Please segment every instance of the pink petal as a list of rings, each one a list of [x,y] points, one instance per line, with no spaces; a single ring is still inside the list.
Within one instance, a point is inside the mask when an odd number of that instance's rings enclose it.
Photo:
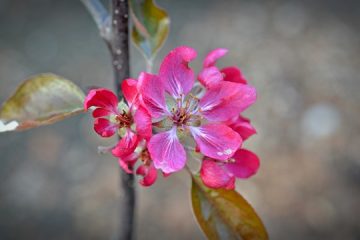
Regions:
[[[135,113],[134,118],[134,119],[136,126],[136,130],[138,134],[146,140],[148,141],[150,138],[152,134],[152,120],[150,115],[146,109],[144,107],[140,106]]]
[[[113,114],[112,112],[106,109],[102,108],[96,108],[92,113],[93,117],[96,118],[107,116]]]
[[[148,144],[148,149],[152,158],[154,162],[155,168],[160,169],[165,173],[169,173],[178,171],[182,169],[185,165],[186,159],[186,154],[184,148],[179,141],[176,134],[176,128],[171,129],[171,130],[154,135],[150,140]]]
[[[241,146],[242,141],[240,135],[234,131],[229,127],[223,124],[208,124],[198,127],[191,127],[190,130],[196,142],[200,149],[200,152],[206,156],[219,160],[226,160],[233,156],[237,149]]]
[[[230,163],[224,164],[224,167],[233,175],[238,178],[248,178],[256,173],[259,167],[260,163],[259,159],[256,154],[252,153],[252,152],[245,149],[240,149],[234,154],[233,158],[235,161],[234,163]]]
[[[203,67],[205,68],[210,67],[215,65],[217,60],[227,54],[228,50],[224,48],[217,48],[209,53],[205,58],[204,62],[203,63]]]
[[[213,160],[209,159],[206,159],[202,161],[202,165],[200,171],[200,176],[203,182],[207,187],[216,189],[220,188],[233,189],[234,187],[235,177],[230,176],[224,168],[218,163]]]
[[[238,116],[233,119],[227,122],[226,124],[239,134],[243,140],[244,141],[254,134],[258,133],[257,132],[255,128],[251,125],[250,120],[246,118],[241,116]]]
[[[94,107],[103,108],[107,110],[116,114],[117,112],[118,99],[114,93],[108,89],[100,88],[101,89],[96,89],[90,90],[90,91],[86,97],[84,103],[84,107],[87,111],[90,107]]]
[[[123,93],[124,97],[129,105],[135,104],[136,106],[137,104],[136,102],[138,94],[137,84],[138,86],[138,81],[134,79],[127,79],[123,81],[121,86]]]
[[[129,174],[133,173],[133,168],[137,160],[138,155],[134,153],[130,155],[124,159],[119,158],[118,162],[120,167],[127,173]]]
[[[201,99],[199,103],[201,110],[203,116],[212,121],[225,121],[234,117],[238,115],[248,107],[253,104],[256,100],[256,89],[248,85],[237,83],[223,81],[216,86],[208,90],[205,94]]]
[[[94,124],[94,129],[96,133],[103,137],[109,137],[113,136],[116,131],[118,127],[116,124],[112,123],[107,119],[103,118],[96,118]]]
[[[144,187],[150,186],[156,181],[157,177],[157,171],[153,165],[151,164],[152,165],[148,166],[143,165],[139,166],[136,172],[137,175],[139,175],[143,176],[143,179],[140,179],[139,182],[141,185],[146,186]]]
[[[124,159],[133,153],[137,146],[139,140],[136,134],[135,135],[132,131],[128,130],[126,134],[118,143],[112,151],[112,154],[116,157],[123,159]]]
[[[161,83],[160,79],[155,75],[150,74],[148,73],[142,72],[139,77],[139,84],[140,88],[139,90],[142,96],[143,101],[144,105],[151,115],[152,117],[157,118],[162,116],[168,112],[165,103],[165,94],[163,86]]]
[[[194,81],[194,75],[193,70],[189,68],[188,63],[194,59],[197,54],[195,50],[189,47],[183,46],[176,48],[169,53],[164,59],[160,67],[159,75],[166,91],[175,98],[179,98],[181,94],[187,94],[192,88]]]
[[[233,82],[246,84],[247,82],[247,81],[243,75],[240,69],[236,67],[228,67],[221,69],[221,73],[225,74],[224,75],[224,81],[228,81]]]
[[[209,88],[215,86],[220,83],[223,79],[223,75],[222,74],[218,69],[218,68],[214,66],[212,67],[205,68],[199,73],[198,78],[198,79],[202,85],[203,85],[207,88]]]

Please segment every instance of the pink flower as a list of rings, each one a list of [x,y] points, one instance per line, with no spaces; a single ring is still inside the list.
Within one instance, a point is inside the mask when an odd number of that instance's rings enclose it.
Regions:
[[[234,189],[236,178],[247,178],[256,173],[259,167],[259,159],[255,154],[242,148],[242,143],[256,132],[255,128],[250,124],[250,120],[239,115],[256,101],[256,89],[248,84],[238,67],[227,67],[219,70],[215,65],[217,60],[227,53],[227,49],[216,49],[208,54],[203,63],[203,68],[198,75],[199,84],[195,82],[193,70],[187,65],[197,56],[196,51],[189,47],[183,46],[174,49],[163,59],[158,75],[142,72],[137,79],[128,79],[124,80],[121,87],[126,101],[119,101],[115,94],[106,89],[91,90],[85,99],[84,108],[93,110],[94,124],[95,131],[102,137],[110,137],[117,133],[121,138],[111,152],[118,160],[120,166],[125,172],[141,176],[139,183],[144,186],[152,186],[158,177],[157,169],[161,170],[164,176],[168,176],[182,169],[191,153],[195,153],[201,162],[200,176],[205,185],[212,188]]]
[[[238,178],[243,179],[248,178],[256,173],[259,167],[259,160],[257,156],[253,153],[245,149],[238,149],[232,158],[225,162],[223,162],[208,158],[204,158],[201,168],[200,172],[200,176],[202,180],[205,185],[211,188],[217,188],[234,189],[235,185],[235,179]]]
[[[136,163],[139,158],[142,163],[137,169],[136,174],[144,177],[138,182],[144,186],[149,186],[153,184],[157,177],[157,173],[155,169],[145,146],[147,141],[152,135],[151,117],[145,108],[140,105],[138,95],[132,84],[137,84],[131,79],[127,79],[122,85],[124,96],[129,105],[123,102],[119,102],[114,93],[106,89],[95,89],[90,91],[85,100],[84,105],[85,110],[94,107],[93,116],[95,118],[94,129],[101,137],[111,137],[117,132],[121,138],[117,144],[112,150],[112,154],[119,159],[119,165],[126,173],[132,173]]]
[[[94,125],[94,129],[101,137],[111,137],[118,131],[122,130],[121,137],[126,136],[131,129],[131,125],[136,124],[136,129],[141,137],[150,138],[152,129],[151,128],[151,118],[146,109],[142,107],[136,107],[137,103],[137,99],[128,100],[129,105],[119,101],[113,92],[104,88],[91,90],[85,98],[84,105],[85,111],[92,107],[95,109],[92,114],[95,119]]]
[[[180,171],[186,163],[186,152],[183,144],[195,140],[196,145],[202,154],[210,158],[225,162],[232,157],[241,145],[242,139],[238,133],[224,123],[236,117],[256,101],[256,90],[252,86],[231,81],[213,80],[217,83],[207,88],[202,96],[194,95],[194,74],[187,64],[196,57],[196,51],[189,47],[183,46],[173,50],[166,56],[161,65],[158,76],[142,72],[139,77],[139,91],[141,95],[141,100],[155,122],[155,126],[159,127],[159,133],[152,136],[148,144],[148,149],[153,160],[155,168],[160,169],[165,173]],[[221,52],[217,51],[205,59],[206,67],[212,67]],[[204,83],[208,84],[208,77],[203,77]]]

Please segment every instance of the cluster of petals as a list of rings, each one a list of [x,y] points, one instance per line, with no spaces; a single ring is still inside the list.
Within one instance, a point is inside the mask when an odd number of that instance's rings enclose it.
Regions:
[[[259,167],[260,161],[256,154],[250,151],[240,147],[231,158],[226,161],[219,161],[219,159],[210,158],[205,156],[202,162],[200,173],[200,176],[205,185],[212,188],[217,188],[234,189],[235,178],[245,179],[243,178],[248,178],[256,173]],[[249,86],[240,69],[234,66],[227,67],[220,69],[216,66],[217,60],[227,54],[228,50],[219,48],[212,51],[207,55],[203,63],[203,70],[198,74],[198,79],[205,88],[210,89],[216,88],[225,82],[230,82],[244,86]],[[250,120],[240,115],[243,109],[235,115],[228,118],[224,123],[240,135],[243,142],[256,133],[255,128],[251,125]]]
[[[119,159],[119,165],[128,173],[132,173],[137,160],[142,160],[136,171],[136,174],[144,177],[139,182],[144,186],[151,186],[156,180],[157,174],[147,150],[146,145],[152,133],[151,118],[146,109],[139,105],[138,98],[130,98],[125,94],[125,98],[128,104],[119,101],[117,97],[112,91],[102,88],[90,90],[84,101],[84,109],[94,108],[92,114],[95,119],[94,124],[94,131],[103,137],[110,137],[117,133],[121,138],[117,144],[112,150],[112,154]],[[122,89],[127,89],[127,85],[123,84]]]
[[[174,49],[166,56],[161,64],[158,74],[153,74],[142,72],[137,79],[126,79],[122,85],[123,94],[128,104],[118,104],[118,99],[113,93],[105,89],[99,89],[91,90],[85,101],[85,110],[94,106],[93,117],[95,118],[94,129],[101,136],[108,137],[117,132],[121,138],[118,144],[112,151],[113,155],[119,158],[119,164],[127,172],[131,174],[136,163],[140,159],[141,165],[137,168],[136,173],[143,176],[139,183],[147,187],[155,182],[158,169],[165,175],[179,171],[185,167],[188,158],[192,151],[202,155],[201,162],[200,176],[205,185],[212,188],[219,188],[234,189],[235,178],[247,178],[255,174],[259,166],[259,158],[253,153],[241,147],[244,141],[256,132],[248,119],[239,115],[256,101],[256,89],[248,84],[238,67],[217,68],[216,61],[227,53],[227,49],[216,49],[208,54],[204,60],[202,69],[196,77],[189,64],[197,55],[195,50],[185,45]]]
[[[256,92],[255,88],[247,84],[239,69],[235,67],[229,67],[219,70],[215,65],[217,59],[226,54],[227,50],[223,49],[217,49],[211,52],[205,59],[203,68],[197,77],[202,86],[196,85],[194,72],[188,65],[196,56],[196,50],[183,46],[172,50],[164,59],[157,75],[143,73],[141,79],[141,86],[140,90],[143,104],[157,124],[158,132],[152,136],[148,144],[148,149],[154,162],[155,167],[166,173],[178,172],[186,165],[189,144],[191,152],[191,144],[193,140],[196,149],[204,156],[201,172],[201,177],[206,185],[210,187],[218,187],[233,188],[234,177],[246,178],[257,172],[258,162],[258,157],[247,158],[247,151],[240,148],[243,141],[256,132],[248,120],[240,116],[242,112],[254,103],[256,99]],[[227,178],[221,177],[217,174],[212,174],[214,163],[218,169],[222,169]]]

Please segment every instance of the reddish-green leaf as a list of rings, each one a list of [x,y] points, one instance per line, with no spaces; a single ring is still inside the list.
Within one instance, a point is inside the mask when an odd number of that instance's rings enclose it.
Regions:
[[[215,240],[233,239],[252,240],[267,240],[268,236],[265,227],[250,204],[238,193],[232,190],[216,189],[207,188],[197,176],[192,176],[192,204],[194,213],[199,224],[208,239]]]
[[[134,24],[132,30],[132,39],[135,44],[145,56],[147,60],[152,60],[165,41],[168,35],[170,21],[166,11],[160,8],[155,4],[153,0],[130,0],[131,14]]]
[[[84,95],[83,91],[72,82],[54,74],[40,74],[25,81],[19,86],[15,92],[2,106],[0,110],[0,132],[18,130],[22,130],[53,123],[83,111],[83,107]]]

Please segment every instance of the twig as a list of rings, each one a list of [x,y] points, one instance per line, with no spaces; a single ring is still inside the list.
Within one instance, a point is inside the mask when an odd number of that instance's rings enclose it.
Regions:
[[[110,41],[111,37],[111,21],[110,16],[108,12],[104,7],[100,0],[81,0],[81,1],[85,6],[91,15],[95,22],[99,30],[101,37],[106,41]]]

